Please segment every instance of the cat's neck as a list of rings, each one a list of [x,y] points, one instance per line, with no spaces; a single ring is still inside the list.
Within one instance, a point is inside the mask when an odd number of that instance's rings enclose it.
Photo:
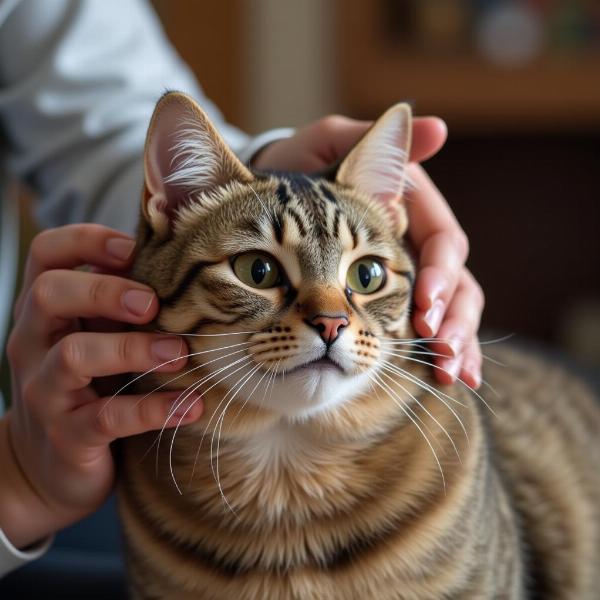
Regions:
[[[127,504],[130,526],[145,539],[145,547],[156,547],[157,556],[163,556],[166,540],[190,551],[201,568],[221,576],[231,574],[278,573],[310,568],[321,574],[363,557],[367,563],[377,554],[381,569],[401,570],[402,581],[413,581],[424,598],[419,579],[420,568],[441,556],[450,562],[476,556],[479,532],[485,530],[489,505],[473,501],[479,484],[491,485],[480,414],[466,393],[459,397],[453,414],[435,395],[414,391],[411,419],[385,396],[373,394],[356,399],[361,411],[336,412],[318,420],[291,422],[280,418],[245,424],[232,436],[207,433],[201,445],[203,426],[187,427],[176,436],[169,462],[169,442],[161,446],[157,470],[151,455],[140,463],[152,440],[149,436],[130,443],[128,456],[129,476],[122,490]],[[168,536],[154,539],[148,536],[145,521],[168,525]],[[386,549],[414,558],[398,566]],[[368,574],[375,587],[383,571]],[[228,554],[216,556],[214,549],[225,544]],[[473,534],[467,537],[463,528],[467,518]],[[457,539],[463,540],[459,555],[455,556]],[[479,497],[494,498],[486,492]]]
[[[204,506],[220,496],[212,508],[226,520],[228,510],[232,518],[256,520],[257,511],[274,524],[283,516],[306,514],[307,507],[314,505],[309,511],[326,514],[361,500],[384,482],[398,486],[398,494],[413,499],[418,490],[428,497],[447,494],[465,469],[472,469],[473,437],[478,440],[477,415],[466,396],[453,406],[409,384],[404,385],[405,392],[412,395],[413,401],[405,406],[373,392],[362,395],[347,406],[303,420],[293,420],[254,409],[244,414],[239,407],[232,407],[230,420],[217,425],[211,410],[213,399],[205,399],[208,409],[201,423],[178,433],[172,451],[173,473],[162,470],[163,477],[185,482],[189,503]],[[160,459],[166,470],[167,461],[164,453]]]

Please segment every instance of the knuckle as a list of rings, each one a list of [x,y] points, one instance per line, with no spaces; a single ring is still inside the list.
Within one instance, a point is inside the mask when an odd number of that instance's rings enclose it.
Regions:
[[[485,294],[481,286],[476,282],[475,281],[474,287],[474,291],[476,298],[476,300],[481,310],[485,305]]]
[[[38,389],[37,384],[34,377],[32,377],[23,382],[21,388],[21,392],[20,397],[23,404],[27,409],[31,410],[32,405],[34,405],[37,399],[38,395]]]
[[[138,408],[138,416],[140,429],[145,431],[153,429],[156,427],[156,413],[155,408],[152,401],[148,401],[151,399],[147,399],[143,402],[141,402]]]
[[[349,120],[348,118],[338,114],[332,114],[322,118],[319,122],[320,128],[325,135],[337,132],[348,124]]]
[[[29,255],[32,261],[37,264],[43,263],[44,258],[47,252],[48,245],[55,230],[53,229],[49,229],[37,234],[32,241],[30,247]]]
[[[452,235],[453,242],[464,262],[468,258],[470,250],[470,245],[468,237],[463,230],[459,227]]]
[[[88,289],[88,297],[91,305],[95,306],[103,303],[103,301],[107,296],[109,292],[109,285],[107,280],[103,277],[98,276],[93,278],[90,282]]]
[[[468,291],[472,296],[477,306],[482,309],[485,304],[485,295],[483,290],[481,286],[469,271],[465,269],[465,286]]]
[[[114,432],[117,430],[118,418],[117,411],[113,409],[111,405],[107,405],[101,410],[100,410],[95,414],[92,425],[94,432],[103,438],[113,439],[115,436]]]
[[[62,454],[67,445],[67,438],[61,426],[57,423],[53,423],[48,425],[45,431],[45,436],[50,446],[57,450]]]
[[[13,367],[17,367],[21,364],[22,350],[22,346],[20,337],[14,328],[8,339],[6,350],[7,357],[9,362]]]
[[[30,298],[36,310],[45,312],[54,293],[54,277],[52,272],[46,271],[37,276],[30,290]]]
[[[57,345],[56,349],[59,369],[66,372],[76,373],[80,370],[83,364],[83,350],[77,340],[76,335],[68,335],[61,340]]]
[[[73,224],[65,226],[65,228],[70,238],[70,243],[77,248],[83,245],[89,245],[90,239],[93,237],[97,236],[102,227],[99,225],[91,223],[84,223],[82,224]]]
[[[136,355],[136,337],[131,334],[124,334],[118,337],[116,347],[116,351],[118,359],[124,366],[130,364]]]

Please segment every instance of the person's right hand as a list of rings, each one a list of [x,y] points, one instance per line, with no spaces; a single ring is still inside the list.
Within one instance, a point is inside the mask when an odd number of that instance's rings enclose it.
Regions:
[[[35,238],[27,263],[24,284],[15,311],[15,325],[8,342],[8,354],[12,375],[12,407],[0,424],[0,527],[15,546],[22,548],[93,512],[106,498],[113,487],[115,470],[109,445],[115,439],[177,424],[185,411],[194,403],[183,420],[184,424],[197,420],[203,407],[197,396],[191,397],[168,419],[177,392],[153,393],[140,402],[141,395],[120,395],[108,402],[94,391],[91,383],[94,378],[129,372],[143,372],[164,364],[158,370],[169,373],[180,370],[186,362],[187,347],[180,337],[138,332],[100,333],[81,330],[81,319],[101,318],[138,325],[150,322],[158,313],[158,302],[153,290],[139,283],[114,275],[72,270],[86,263],[112,273],[124,273],[129,268],[135,241],[118,232],[101,226],[85,224],[46,230]]]

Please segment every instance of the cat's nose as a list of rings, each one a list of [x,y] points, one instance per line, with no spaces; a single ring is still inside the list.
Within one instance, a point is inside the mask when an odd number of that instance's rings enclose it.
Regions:
[[[326,344],[330,345],[339,337],[341,330],[347,326],[349,322],[347,315],[341,315],[329,316],[319,314],[308,321],[308,324],[317,330],[320,336]]]

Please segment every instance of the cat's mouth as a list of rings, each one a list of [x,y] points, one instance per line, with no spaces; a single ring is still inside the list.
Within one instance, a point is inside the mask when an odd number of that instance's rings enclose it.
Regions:
[[[286,375],[303,371],[316,371],[325,372],[331,370],[335,370],[344,373],[344,369],[329,357],[325,355],[319,358],[297,366],[286,372]]]

